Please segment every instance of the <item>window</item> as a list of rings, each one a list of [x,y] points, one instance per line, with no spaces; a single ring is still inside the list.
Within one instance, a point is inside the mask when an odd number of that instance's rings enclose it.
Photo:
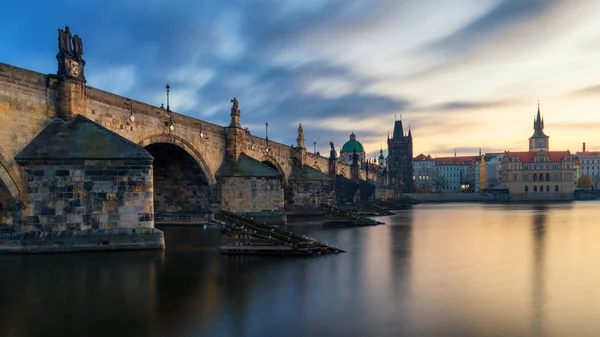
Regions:
[[[550,181],[550,174],[548,173],[546,173],[546,181]]]
[[[533,187],[533,191],[536,192],[537,192],[537,186],[534,185]]]
[[[539,190],[541,192],[543,192],[544,188],[544,186],[542,185],[540,185]]]
[[[513,176],[513,180],[516,181],[518,180],[518,176],[516,174]]]
[[[555,191],[558,192],[559,190],[559,186],[557,185],[555,185]]]
[[[546,192],[549,192],[550,190],[550,186],[548,186],[550,185],[546,186]]]
[[[544,175],[545,174],[541,173],[539,175],[539,181],[544,181]]]
[[[533,181],[537,181],[538,179],[537,173],[534,173],[533,176]]]
[[[560,181],[560,175],[556,174],[554,176],[554,180],[558,181],[559,179]]]
[[[528,190],[528,186],[525,186],[524,188],[524,192],[527,193],[528,193],[529,189]]]

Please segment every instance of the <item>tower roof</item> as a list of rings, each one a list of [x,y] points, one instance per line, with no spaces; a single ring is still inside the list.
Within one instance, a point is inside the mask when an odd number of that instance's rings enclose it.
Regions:
[[[537,116],[534,119],[534,133],[531,138],[550,138],[546,135],[545,135],[543,131],[544,127],[544,123],[542,118],[541,115],[539,103],[538,104]]]
[[[394,126],[394,128],[392,140],[399,140],[404,138],[404,134],[402,122],[401,120],[396,120]]]

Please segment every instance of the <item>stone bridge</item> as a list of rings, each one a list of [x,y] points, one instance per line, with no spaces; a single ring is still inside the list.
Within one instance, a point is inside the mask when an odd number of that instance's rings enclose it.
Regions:
[[[292,147],[246,133],[241,123],[236,100],[230,111],[222,111],[231,115],[231,125],[222,126],[174,112],[167,108],[158,107],[87,86],[84,75],[85,61],[75,45],[66,47],[60,38],[57,74],[44,74],[0,63],[0,223],[19,225],[21,230],[153,227],[155,218],[184,217],[188,214],[208,213],[222,208],[250,214],[278,217],[285,212],[297,212],[313,208],[321,202],[331,203],[336,201],[336,179],[346,179],[354,181],[367,180],[367,172],[336,160],[307,152],[300,127],[296,146]]]

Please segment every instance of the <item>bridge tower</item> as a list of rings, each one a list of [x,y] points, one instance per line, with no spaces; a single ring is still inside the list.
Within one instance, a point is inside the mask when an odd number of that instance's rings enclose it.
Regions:
[[[83,53],[82,40],[78,35],[72,36],[68,26],[63,29],[58,29],[58,43],[59,51],[56,56],[58,63],[57,77],[52,78],[53,82],[57,87],[57,116],[62,119],[67,120],[71,120],[78,114],[84,114],[86,106],[86,81],[84,75],[84,70],[85,62],[82,57]]]

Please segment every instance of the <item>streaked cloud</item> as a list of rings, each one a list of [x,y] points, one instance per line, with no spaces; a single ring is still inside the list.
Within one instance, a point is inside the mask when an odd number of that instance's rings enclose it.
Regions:
[[[600,3],[590,0],[571,1],[553,0],[468,0],[456,1],[360,0],[349,2],[341,0],[171,1],[153,0],[138,4],[120,1],[86,2],[69,0],[60,3],[41,2],[33,6],[20,1],[4,4],[6,13],[24,13],[6,16],[0,23],[2,31],[19,33],[3,35],[0,61],[47,73],[56,72],[56,28],[69,24],[73,32],[83,37],[87,79],[90,85],[157,105],[165,101],[164,85],[171,84],[171,105],[180,112],[223,125],[229,124],[229,99],[235,96],[239,99],[243,123],[255,134],[262,134],[264,123],[269,122],[269,138],[288,144],[295,143],[297,122],[305,124],[305,135],[327,152],[329,141],[342,145],[354,130],[369,152],[379,150],[393,124],[395,114],[411,125],[415,136],[415,151],[440,155],[455,147],[470,151],[478,148],[523,150],[531,131],[531,118],[540,99],[554,147],[574,147],[585,137],[589,144],[600,144],[600,136],[593,133],[599,87],[591,77],[600,71],[600,48],[591,48],[600,29]]]

